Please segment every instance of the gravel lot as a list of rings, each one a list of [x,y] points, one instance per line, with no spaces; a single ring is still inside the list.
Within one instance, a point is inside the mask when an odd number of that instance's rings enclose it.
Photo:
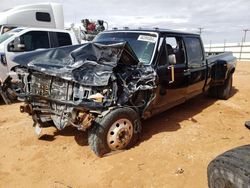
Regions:
[[[244,127],[244,122],[250,119],[250,62],[239,62],[234,77],[232,97],[226,101],[213,99],[200,96],[153,118],[143,122],[143,133],[140,143],[132,149],[101,158],[96,157],[89,148],[87,142],[87,135],[72,128],[58,131],[53,128],[49,128],[43,131],[46,135],[42,140],[38,140],[35,136],[31,118],[19,112],[20,103],[9,105],[0,104],[0,187],[54,187],[58,188],[83,187],[143,187],[198,188],[207,187],[206,170],[208,164],[214,157],[223,152],[234,147],[250,143],[250,131]]]

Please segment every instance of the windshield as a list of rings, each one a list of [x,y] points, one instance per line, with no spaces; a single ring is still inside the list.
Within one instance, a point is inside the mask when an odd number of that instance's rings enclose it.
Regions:
[[[135,53],[140,62],[142,62],[145,64],[150,64],[154,50],[156,43],[157,39],[157,35],[156,34],[146,33],[124,32],[116,32],[110,33],[106,32],[108,33],[102,33],[96,36],[96,37],[93,42],[110,42],[115,41],[119,42],[124,41],[128,42],[132,49]]]
[[[0,36],[0,44],[5,41],[12,36],[19,32],[23,30],[24,29],[18,28],[16,28],[12,30],[1,35]]]
[[[0,36],[0,44],[15,34],[13,33],[7,33],[9,32],[5,33],[1,35]]]

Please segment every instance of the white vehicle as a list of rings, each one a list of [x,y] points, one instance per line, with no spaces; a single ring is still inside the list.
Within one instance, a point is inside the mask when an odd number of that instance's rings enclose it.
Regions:
[[[61,4],[55,3],[41,3],[37,4],[30,4],[19,6],[17,6],[13,8],[0,13],[0,35],[14,28],[19,27],[30,27],[49,28],[64,29],[64,21],[63,8]]]
[[[21,27],[12,30],[0,36],[0,93],[7,104],[8,102],[8,96],[7,89],[5,85],[7,79],[11,73],[10,71],[12,67],[16,65],[11,59],[14,55],[39,49],[55,48],[58,47],[79,44],[74,33],[69,31],[56,29],[36,28],[21,28]]]

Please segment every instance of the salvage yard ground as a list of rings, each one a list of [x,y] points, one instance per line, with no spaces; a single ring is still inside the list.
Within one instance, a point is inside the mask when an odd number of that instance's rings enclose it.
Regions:
[[[234,78],[232,97],[226,101],[213,99],[200,96],[168,111],[143,122],[143,134],[140,142],[132,149],[102,158],[98,158],[91,150],[87,143],[87,134],[78,131],[73,128],[69,128],[62,131],[57,131],[53,128],[44,129],[45,136],[40,140],[35,137],[31,118],[26,114],[20,114],[19,109],[20,103],[9,105],[0,104],[0,187],[54,187],[58,188],[81,187],[149,187],[190,188],[207,188],[206,170],[208,163],[217,155],[236,146],[250,144],[250,131],[244,127],[244,122],[250,119],[250,62],[238,62]]]

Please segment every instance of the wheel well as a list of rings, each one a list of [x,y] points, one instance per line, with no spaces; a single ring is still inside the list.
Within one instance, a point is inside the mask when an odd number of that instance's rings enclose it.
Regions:
[[[231,72],[230,70],[230,74],[233,74],[235,72],[235,68],[232,68]]]
[[[235,72],[235,68],[232,68],[232,69],[228,71],[226,75],[226,79],[227,79],[231,76],[233,76],[231,75]]]

